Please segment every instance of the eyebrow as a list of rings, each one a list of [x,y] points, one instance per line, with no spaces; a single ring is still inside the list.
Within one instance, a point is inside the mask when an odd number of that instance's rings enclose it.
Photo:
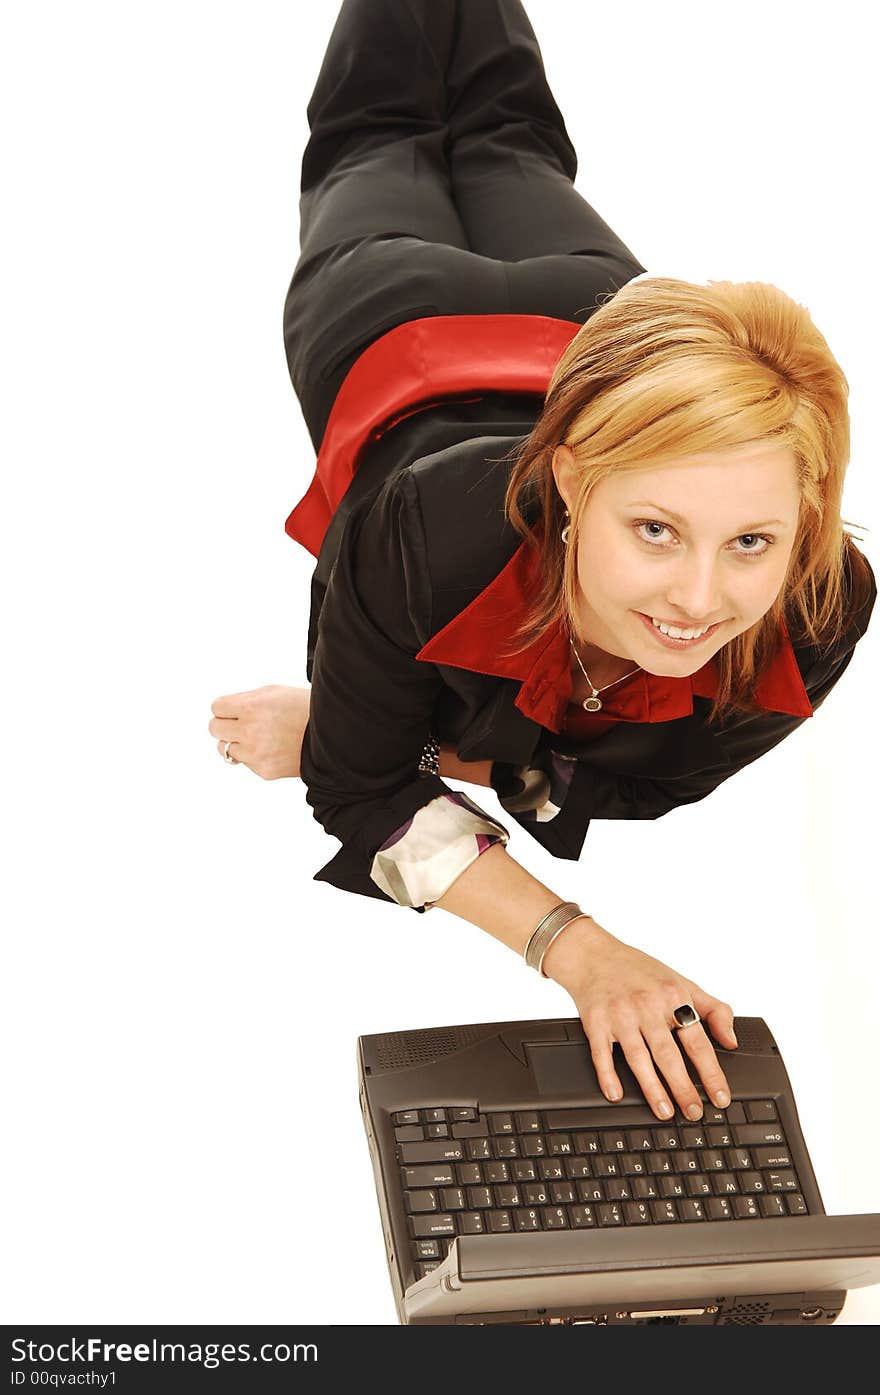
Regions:
[[[646,507],[651,508],[670,517],[678,524],[687,525],[687,520],[681,515],[648,500],[638,500],[630,503],[627,507]],[[772,519],[757,523],[751,523],[742,527],[737,533],[747,533],[759,528],[774,525],[786,527],[785,521],[780,519]]]

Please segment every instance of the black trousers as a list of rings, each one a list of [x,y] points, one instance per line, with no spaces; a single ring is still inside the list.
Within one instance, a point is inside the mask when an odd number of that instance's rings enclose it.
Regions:
[[[317,453],[338,388],[355,360],[372,341],[400,323],[430,315],[536,314],[583,322],[606,296],[646,269],[573,186],[578,160],[545,76],[539,45],[520,0],[343,0],[307,111],[311,134],[303,156],[300,207],[300,253],[284,306],[284,339],[290,375]]]

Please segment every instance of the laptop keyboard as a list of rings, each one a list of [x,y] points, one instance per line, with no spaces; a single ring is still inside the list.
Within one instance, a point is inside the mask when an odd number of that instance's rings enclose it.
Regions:
[[[665,1125],[646,1107],[581,1108],[481,1113],[471,1107],[445,1106],[399,1111],[393,1115],[405,1209],[408,1214],[412,1258],[418,1279],[439,1265],[455,1236],[774,1217],[808,1213],[773,1100],[733,1101],[725,1111],[708,1106],[695,1124],[677,1115]]]

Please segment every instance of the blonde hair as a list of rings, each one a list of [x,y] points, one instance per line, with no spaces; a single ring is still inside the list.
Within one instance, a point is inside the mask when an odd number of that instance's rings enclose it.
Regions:
[[[752,696],[755,683],[774,655],[783,617],[792,640],[830,647],[842,636],[849,611],[864,604],[870,585],[870,569],[845,528],[839,511],[850,446],[847,380],[807,310],[771,283],[710,281],[707,287],[668,277],[653,277],[626,284],[590,316],[561,355],[552,375],[542,412],[528,438],[508,458],[514,462],[505,497],[505,516],[539,556],[540,587],[509,652],[521,652],[555,622],[565,620],[576,636],[578,525],[592,487],[615,469],[655,467],[691,455],[761,442],[792,448],[802,497],[798,527],[784,584],[769,611],[750,629],[734,638],[717,653],[718,689],[708,720],[721,720],[734,710],[761,711]],[[565,508],[552,474],[553,453],[561,442],[572,449],[581,471],[572,505],[569,547],[560,538]]]

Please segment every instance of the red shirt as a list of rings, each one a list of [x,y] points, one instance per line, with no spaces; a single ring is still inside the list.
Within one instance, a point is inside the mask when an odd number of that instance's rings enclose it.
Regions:
[[[359,356],[343,381],[330,414],[310,487],[285,521],[286,533],[317,557],[329,522],[354,476],[362,450],[400,420],[450,398],[472,393],[471,401],[490,391],[544,395],[560,354],[582,326],[575,322],[525,315],[433,316],[406,322],[380,337]],[[694,695],[712,699],[718,684],[714,658],[693,675],[681,678],[638,672],[603,695],[600,713],[588,713],[571,700],[570,644],[560,624],[512,659],[499,652],[523,618],[535,585],[530,575],[535,557],[524,541],[497,577],[418,652],[416,659],[521,681],[515,704],[523,714],[551,731],[589,739],[621,721],[662,722],[691,714]],[[765,709],[806,717],[814,715],[784,622],[776,654],[754,688],[753,699]]]

